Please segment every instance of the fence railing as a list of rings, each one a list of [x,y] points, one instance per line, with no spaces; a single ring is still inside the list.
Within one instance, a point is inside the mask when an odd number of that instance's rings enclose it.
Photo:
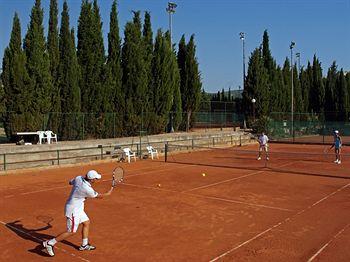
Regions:
[[[206,145],[214,146],[219,144],[240,145],[245,144],[250,142],[250,135],[238,135],[226,134],[224,135],[207,137],[203,138],[192,138],[171,140],[155,141],[143,141],[141,140],[137,143],[128,143],[112,145],[101,145],[77,148],[66,149],[44,150],[21,152],[12,152],[0,154],[0,170],[6,171],[7,170],[21,169],[26,168],[50,166],[75,163],[94,160],[101,160],[109,158],[119,157],[115,155],[124,147],[129,147],[136,152],[139,159],[141,159],[146,155],[147,151],[146,146],[151,144],[156,148],[160,154],[164,154],[164,145],[169,142],[174,142],[185,145]]]

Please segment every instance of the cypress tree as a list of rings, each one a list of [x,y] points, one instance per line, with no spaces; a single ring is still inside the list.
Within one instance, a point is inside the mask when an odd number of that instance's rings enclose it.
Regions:
[[[310,106],[310,93],[312,78],[312,67],[309,61],[308,64],[305,70],[302,70],[301,77],[301,83],[303,95],[304,110],[305,112],[309,112],[311,111]]]
[[[185,65],[186,57],[187,53],[186,48],[185,36],[183,34],[180,40],[178,47],[177,60],[179,69],[180,77],[180,93],[183,94],[184,94],[186,86],[186,69]],[[182,108],[184,108],[184,100],[182,100]]]
[[[283,66],[282,73],[283,77],[283,81],[284,85],[283,86],[284,88],[282,92],[283,103],[282,112],[291,112],[291,72],[290,67],[291,69],[290,61],[287,56],[286,58]]]
[[[92,4],[86,0],[83,0],[79,19],[78,30],[78,59],[81,69],[82,74],[81,85],[80,83],[82,100],[81,106],[83,112],[87,112],[85,120],[85,126],[89,126],[89,130],[86,132],[89,136],[100,137],[105,133],[105,128],[110,129],[109,125],[105,123],[106,119],[104,114],[100,114],[105,109],[106,103],[110,103],[112,99],[105,100],[106,97],[104,93],[105,87],[103,83],[104,78],[104,72],[105,54],[102,33],[102,24],[98,5],[96,0]]]
[[[172,52],[170,44],[170,38],[168,38],[163,34],[161,30],[158,30],[155,42],[153,62],[152,61],[153,87],[153,106],[155,115],[153,121],[151,121],[152,125],[152,130],[154,133],[158,133],[163,130],[164,130],[167,123],[168,118],[168,114],[171,108],[173,99],[173,94],[172,63]]]
[[[34,130],[46,129],[47,125],[47,120],[45,116],[51,109],[52,78],[50,72],[50,61],[46,46],[44,34],[43,19],[43,11],[41,7],[41,0],[36,0],[31,12],[31,18],[27,33],[24,42],[24,48],[27,59],[27,63],[26,65],[28,73],[30,77],[31,85],[29,92],[33,95],[30,103],[33,110],[33,116],[31,120],[33,129]]]
[[[115,135],[119,136],[123,135],[123,121],[125,109],[125,96],[122,89],[122,79],[121,56],[121,42],[119,34],[118,14],[117,9],[117,2],[113,1],[112,7],[110,15],[110,30],[108,36],[108,56],[107,65],[109,68],[112,80],[112,85],[111,95],[113,102],[113,106],[112,111],[117,113],[114,116]]]
[[[145,12],[142,37],[143,41],[144,49],[143,47],[144,53],[144,60],[146,88],[146,92],[145,107],[146,109],[143,115],[143,125],[147,127],[152,120],[150,118],[152,114],[149,112],[154,112],[153,106],[153,102],[149,101],[153,95],[154,90],[152,88],[152,72],[153,46],[153,34],[152,30],[150,12]]]
[[[13,19],[13,25],[9,45],[5,50],[3,60],[3,71],[1,77],[4,95],[3,100],[6,112],[4,116],[3,116],[5,132],[8,138],[13,138],[14,133],[21,131],[33,131],[31,114],[34,113],[30,106],[31,95],[28,91],[30,86],[30,80],[26,68],[26,57],[24,51],[22,50],[21,29],[20,21],[16,12]]]
[[[51,104],[52,105],[51,110],[49,121],[48,128],[56,132],[58,131],[58,127],[60,120],[60,113],[61,109],[60,100],[60,93],[58,83],[58,78],[59,52],[59,48],[58,25],[58,13],[57,0],[50,0],[50,7],[49,22],[47,46],[50,62],[50,69],[52,81]]]
[[[344,74],[343,69],[342,69],[338,72],[337,76],[336,89],[336,99],[338,107],[337,109],[338,113],[338,119],[336,120],[342,121],[346,121],[349,110],[348,107],[348,95],[345,77]]]
[[[248,67],[248,71],[246,79],[246,83],[243,96],[245,109],[248,115],[252,116],[253,110],[253,106],[255,107],[255,116],[258,117],[263,116],[267,116],[269,108],[268,91],[268,76],[266,68],[264,67],[263,60],[261,54],[261,49],[256,48],[253,52],[249,60]],[[256,99],[254,106],[252,100],[253,98]]]
[[[182,92],[182,97],[184,108],[183,106],[183,111],[187,113],[187,125],[186,123],[187,130],[190,126],[190,121],[193,116],[192,114],[197,111],[200,102],[201,92],[202,83],[201,82],[197,59],[196,56],[196,47],[194,41],[194,35],[192,35],[186,47],[186,53],[185,64],[186,76],[185,89],[183,94]]]
[[[140,12],[134,12],[133,22],[128,22],[125,27],[124,33],[125,35],[124,44],[122,50],[123,85],[123,88],[126,95],[126,128],[129,134],[135,134],[143,128],[142,117],[143,113],[146,109],[145,104],[147,104],[147,100],[146,71],[144,65],[144,56],[143,43],[141,35],[141,27]]]
[[[297,66],[295,63],[293,66],[293,78],[294,100],[294,111],[299,113],[303,112],[303,105],[302,92],[299,79]]]
[[[63,113],[60,128],[60,135],[63,140],[76,139],[81,137],[79,132],[81,128],[80,124],[77,118],[80,111],[81,101],[79,83],[79,75],[80,75],[74,40],[74,30],[70,31],[68,6],[66,0],[63,5],[63,9],[61,15],[61,24],[59,38],[59,47],[60,55],[58,71],[58,80],[61,102],[60,100],[61,108]]]
[[[318,112],[323,113],[324,111],[324,103],[325,93],[322,75],[322,71],[321,64],[317,58],[315,54],[313,58],[312,73],[312,79],[309,96],[310,109],[314,112]]]
[[[334,120],[335,113],[337,109],[336,100],[335,102],[336,97],[336,93],[337,71],[337,66],[335,61],[334,61],[328,71],[326,79],[325,88],[325,114],[326,120]]]

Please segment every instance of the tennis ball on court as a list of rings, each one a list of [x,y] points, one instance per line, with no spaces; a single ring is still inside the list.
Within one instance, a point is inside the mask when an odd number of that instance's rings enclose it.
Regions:
[[[205,177],[207,175],[204,173],[202,173],[202,176]]]
[[[158,187],[161,187],[161,184],[158,184]]]

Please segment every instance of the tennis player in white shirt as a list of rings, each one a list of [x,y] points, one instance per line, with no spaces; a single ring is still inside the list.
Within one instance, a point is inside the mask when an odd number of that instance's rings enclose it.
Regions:
[[[259,152],[257,160],[261,160],[261,157],[262,151],[265,151],[266,155],[266,160],[269,160],[268,149],[268,142],[269,140],[267,136],[264,132],[262,132],[258,139],[259,145]]]
[[[66,224],[67,228],[66,231],[58,235],[54,238],[50,240],[43,242],[43,246],[47,251],[50,256],[54,256],[54,245],[59,242],[71,236],[76,233],[78,228],[81,223],[82,225],[82,244],[79,248],[80,251],[87,250],[93,250],[97,248],[89,244],[88,238],[90,221],[87,215],[84,210],[84,203],[87,198],[95,198],[100,199],[111,194],[113,190],[113,186],[107,193],[101,194],[95,192],[91,185],[101,178],[101,176],[98,172],[94,170],[89,170],[85,176],[78,176],[70,181],[69,184],[73,186],[69,197],[66,203],[65,208]]]

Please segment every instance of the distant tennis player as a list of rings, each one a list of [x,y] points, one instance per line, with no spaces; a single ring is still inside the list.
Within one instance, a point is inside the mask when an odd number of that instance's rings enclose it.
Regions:
[[[338,164],[341,164],[341,151],[342,143],[340,135],[338,130],[335,130],[334,133],[334,142],[332,146],[330,147],[333,148],[333,146],[335,150],[335,154],[336,160],[334,162]]]
[[[59,242],[73,235],[77,230],[80,224],[82,224],[82,244],[79,248],[80,251],[87,250],[93,250],[97,248],[90,244],[88,240],[90,220],[84,210],[84,203],[87,198],[95,198],[99,199],[112,194],[113,186],[107,193],[101,194],[96,193],[91,185],[101,178],[101,176],[98,172],[94,170],[89,170],[85,176],[78,176],[70,181],[69,184],[73,186],[69,197],[67,201],[65,206],[66,226],[67,227],[66,231],[58,235],[54,238],[50,240],[43,242],[43,246],[47,251],[50,256],[54,256],[54,245]]]
[[[259,137],[258,136],[259,148],[259,152],[257,160],[261,160],[261,157],[262,151],[265,151],[266,156],[266,160],[269,160],[268,149],[268,142],[269,140],[267,136],[263,131]]]

